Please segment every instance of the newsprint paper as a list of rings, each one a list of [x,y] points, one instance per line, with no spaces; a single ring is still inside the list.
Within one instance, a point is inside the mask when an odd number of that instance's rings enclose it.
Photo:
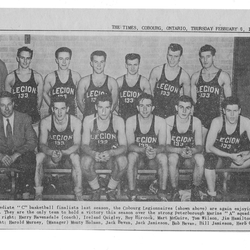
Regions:
[[[137,53],[141,55],[140,74],[148,79],[151,71],[154,67],[165,64],[168,46],[172,43],[179,43],[183,48],[183,54],[180,60],[180,65],[190,77],[201,69],[198,52],[201,47],[206,44],[212,45],[216,50],[215,65],[228,73],[232,82],[232,92],[239,97],[242,103],[242,115],[250,118],[249,99],[250,89],[248,80],[250,60],[250,10],[126,10],[60,9],[56,10],[46,9],[0,9],[0,59],[5,62],[8,72],[17,69],[16,52],[19,47],[26,46],[32,48],[34,52],[31,67],[40,73],[43,78],[48,74],[56,69],[54,54],[56,49],[63,46],[70,47],[73,53],[70,67],[83,77],[92,73],[90,65],[90,54],[96,50],[104,50],[107,54],[105,73],[116,79],[126,73],[124,57],[129,53]],[[250,176],[247,171],[242,173],[233,173],[227,182],[228,188],[227,198],[214,202],[205,201],[199,202],[190,202],[190,189],[183,190],[183,200],[178,202],[143,199],[136,201],[131,201],[127,199],[111,202],[104,199],[100,201],[74,201],[74,198],[59,200],[55,198],[41,201],[27,200],[0,200],[0,229],[86,229],[137,230],[214,230],[218,231],[225,230],[234,231],[250,229],[250,191],[249,186]],[[47,115],[48,106],[43,102],[41,110],[42,118]],[[82,119],[81,113],[78,109],[79,118]],[[223,182],[223,174],[219,181]],[[89,188],[87,184],[83,188]],[[206,196],[205,190],[202,195]],[[230,184],[231,180],[235,185]]]

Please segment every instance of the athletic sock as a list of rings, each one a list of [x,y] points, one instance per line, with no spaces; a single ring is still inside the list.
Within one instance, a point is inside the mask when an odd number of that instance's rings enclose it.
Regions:
[[[98,178],[97,176],[94,180],[90,181],[88,181],[89,184],[92,189],[95,190],[99,189],[100,187],[98,180]]]
[[[108,186],[109,189],[114,189],[112,190],[116,189],[116,188],[119,183],[120,182],[115,180],[111,177],[109,181]]]
[[[211,196],[216,196],[216,191],[212,192],[208,191],[206,192]]]

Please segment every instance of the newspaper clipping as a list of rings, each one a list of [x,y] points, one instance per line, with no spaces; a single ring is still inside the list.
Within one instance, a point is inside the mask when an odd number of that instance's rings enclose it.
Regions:
[[[250,55],[249,10],[93,10],[55,10],[47,9],[19,10],[0,9],[0,89],[0,162],[0,229],[84,229],[137,230],[227,230],[235,231],[250,230],[250,119],[249,99]],[[16,17],[24,22],[17,24]],[[12,127],[9,135],[9,123]]]

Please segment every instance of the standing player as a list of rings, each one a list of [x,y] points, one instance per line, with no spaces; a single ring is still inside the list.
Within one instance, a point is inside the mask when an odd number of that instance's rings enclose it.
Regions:
[[[113,111],[117,105],[118,99],[118,87],[117,83],[115,79],[109,76],[104,73],[107,55],[104,51],[94,51],[90,57],[91,61],[90,64],[94,72],[90,75],[83,77],[80,82],[77,91],[77,96],[78,106],[81,111],[85,117],[94,113],[95,111],[95,106],[96,98],[100,95],[112,95],[112,105],[111,110]]]
[[[174,201],[179,200],[178,179],[178,166],[184,163],[192,163],[191,161],[193,160],[195,164],[193,175],[193,183],[191,189],[191,201],[200,201],[199,187],[201,183],[203,175],[204,169],[204,158],[202,154],[203,147],[202,144],[202,127],[201,122],[197,117],[192,116],[193,102],[192,98],[184,95],[179,98],[178,103],[176,107],[177,114],[173,116],[166,118],[167,130],[167,148],[169,163],[169,169],[172,188],[172,200]]]
[[[228,97],[232,95],[231,84],[230,76],[225,72],[218,68],[214,64],[214,60],[216,51],[215,48],[210,45],[205,45],[200,48],[199,55],[200,61],[202,66],[201,70],[193,74],[191,78],[191,95],[193,99],[196,104],[195,106],[194,115],[201,120],[203,127],[202,126],[203,140],[203,145],[206,138],[207,132],[211,123],[214,118],[220,116],[220,101],[223,96]]]
[[[183,49],[181,45],[173,43],[169,45],[167,55],[167,62],[164,64],[156,67],[151,71],[149,80],[151,87],[155,100],[155,109],[154,113],[158,116],[165,118],[175,114],[175,100],[182,94],[190,96],[190,78],[187,72],[181,67],[179,65],[180,60],[183,53]]]
[[[205,175],[208,187],[208,193],[210,201],[216,201],[218,197],[216,197],[215,185],[216,181],[216,176],[215,169],[223,167],[238,168],[245,168],[250,167],[250,152],[242,148],[243,134],[247,134],[248,139],[250,139],[250,120],[247,118],[240,115],[241,107],[238,98],[234,97],[228,97],[223,100],[222,104],[223,112],[223,116],[218,117],[213,120],[209,131],[207,136],[206,147],[207,154],[205,156]]]
[[[119,89],[119,107],[118,114],[125,120],[129,117],[136,114],[137,112],[136,104],[136,100],[139,96],[141,93],[145,92],[149,94],[151,94],[150,84],[146,78],[138,74],[139,69],[140,61],[141,58],[139,54],[130,53],[125,56],[125,66],[127,70],[127,74],[124,75],[118,78],[117,81]]]
[[[6,79],[5,84],[5,89],[13,94],[15,98],[15,104],[14,109],[20,112],[25,113],[31,116],[34,129],[38,134],[38,124],[40,120],[40,111],[43,95],[43,78],[39,73],[34,70],[30,68],[31,61],[33,56],[33,50],[27,47],[22,47],[18,49],[16,59],[18,63],[18,68],[9,74]]]
[[[112,170],[111,176],[106,191],[108,201],[109,200],[116,200],[115,190],[127,168],[127,159],[125,155],[127,148],[127,143],[125,133],[125,127],[123,119],[120,117],[112,114],[111,110],[112,100],[110,95],[99,95],[96,100],[96,113],[85,117],[83,124],[82,147],[84,154],[81,160],[81,164],[83,171],[83,173],[86,177],[93,191],[92,196],[92,200],[100,200],[100,186],[95,169],[107,168]]]
[[[139,113],[127,119],[126,124],[126,134],[129,147],[128,162],[128,171],[127,171],[129,186],[129,193],[128,195],[130,200],[136,200],[137,197],[136,186],[137,169],[145,167],[145,165],[150,168],[157,168],[159,181],[158,198],[161,200],[166,201],[166,194],[168,172],[167,157],[165,153],[166,133],[166,128],[164,119],[153,114],[154,107],[153,96],[146,93],[144,93],[139,96],[137,106]]]
[[[61,47],[56,50],[55,55],[55,61],[58,66],[57,70],[49,74],[45,78],[44,91],[43,95],[46,103],[50,108],[51,102],[51,98],[55,96],[64,96],[67,100],[69,104],[69,114],[76,116],[77,112],[76,105],[76,92],[77,86],[80,80],[80,74],[70,69],[69,68],[70,63],[72,56],[72,52],[70,48],[65,47]]]
[[[72,175],[75,187],[74,189],[76,200],[82,200],[82,176],[80,164],[80,158],[78,152],[80,146],[81,136],[81,121],[75,116],[68,114],[69,107],[66,99],[60,96],[52,97],[52,115],[48,116],[41,121],[41,131],[39,144],[41,153],[40,151],[36,157],[36,172],[35,176],[36,192],[35,200],[42,200],[42,190],[43,192],[42,181],[44,176],[43,172],[44,164],[48,167],[57,167],[60,163],[60,167],[68,166],[72,167]]]

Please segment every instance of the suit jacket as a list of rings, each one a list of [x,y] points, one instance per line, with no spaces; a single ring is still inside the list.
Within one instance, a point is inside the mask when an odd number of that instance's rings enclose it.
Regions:
[[[12,153],[19,152],[17,153],[23,154],[29,151],[33,151],[36,148],[37,144],[37,136],[32,126],[31,117],[26,114],[18,112],[19,111],[14,111],[13,135],[14,144],[14,148],[10,149],[8,148],[7,143],[7,139],[4,132],[3,116],[0,113],[0,153],[5,154],[9,154],[10,150]]]

